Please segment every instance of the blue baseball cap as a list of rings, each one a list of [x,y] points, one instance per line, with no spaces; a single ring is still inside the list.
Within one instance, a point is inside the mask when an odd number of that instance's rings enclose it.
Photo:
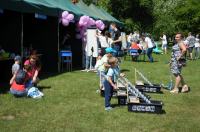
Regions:
[[[17,61],[21,61],[21,57],[17,55],[18,56],[15,56],[14,60]]]
[[[106,53],[116,53],[116,52],[113,48],[109,47],[105,49]]]

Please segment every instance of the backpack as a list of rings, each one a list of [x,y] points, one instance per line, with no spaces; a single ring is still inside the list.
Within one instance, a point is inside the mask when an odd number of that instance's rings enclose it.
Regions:
[[[24,70],[20,69],[17,73],[16,75],[15,82],[18,84],[24,84],[26,75],[26,72]]]

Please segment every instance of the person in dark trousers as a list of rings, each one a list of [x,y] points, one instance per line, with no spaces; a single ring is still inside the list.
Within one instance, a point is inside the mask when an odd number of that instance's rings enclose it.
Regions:
[[[112,36],[113,40],[113,49],[117,51],[116,52],[114,55],[116,57],[120,56],[119,55],[119,51],[121,51],[122,44],[121,33],[116,26],[116,24],[115,23],[111,23],[111,28],[113,31],[113,38]]]

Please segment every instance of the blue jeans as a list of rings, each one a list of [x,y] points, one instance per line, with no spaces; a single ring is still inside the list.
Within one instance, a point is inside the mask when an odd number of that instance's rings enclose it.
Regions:
[[[10,88],[10,93],[17,97],[22,97],[27,95],[28,89],[26,89],[23,91],[19,91],[15,90],[12,88]]]
[[[195,47],[195,58],[198,59],[199,57],[200,47]]]
[[[118,57],[119,52],[120,50],[120,46],[118,45],[114,45],[113,48],[116,52],[114,53],[113,54],[114,57]]]
[[[34,86],[34,82],[33,84],[32,79],[28,80],[25,84],[25,88],[29,88],[28,89]]]
[[[85,69],[93,69],[94,67],[94,58],[91,56],[86,56],[86,62]]]
[[[152,54],[153,48],[148,48],[147,51],[147,55],[149,59],[150,62],[153,62],[153,59]]]
[[[105,107],[110,107],[111,106],[110,102],[113,94],[113,88],[107,80],[104,81],[104,85],[105,91],[104,90],[105,94]]]
[[[100,81],[102,85],[104,85],[105,77],[106,73],[102,71],[99,71],[98,69],[97,74],[101,80]]]

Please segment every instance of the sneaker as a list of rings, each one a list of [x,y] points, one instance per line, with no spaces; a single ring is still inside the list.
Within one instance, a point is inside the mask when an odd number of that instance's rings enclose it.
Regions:
[[[179,93],[179,89],[178,88],[175,88],[169,92],[173,94],[178,94]]]
[[[105,110],[108,111],[112,110],[112,107],[108,106],[110,107],[105,107]]]
[[[83,69],[85,70],[80,70],[82,71],[85,72],[83,71],[88,71],[88,69]]]
[[[190,89],[189,88],[187,85],[184,85],[182,88],[181,92],[184,93],[189,92]]]

